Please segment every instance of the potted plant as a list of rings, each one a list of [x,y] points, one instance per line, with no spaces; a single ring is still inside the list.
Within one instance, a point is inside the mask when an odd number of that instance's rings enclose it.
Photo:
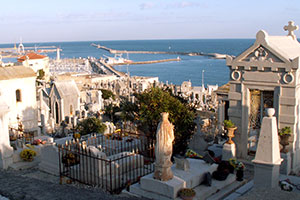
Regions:
[[[245,166],[242,162],[238,162],[235,169],[236,169],[236,180],[239,181],[243,181],[244,172]]]
[[[291,132],[292,132],[290,127],[287,126],[279,130],[280,142],[280,144],[284,147],[281,150],[281,152],[286,153],[288,152],[288,149],[286,149],[286,146],[289,145],[289,137],[291,136]]]
[[[178,191],[178,195],[181,199],[186,200],[191,200],[195,197],[196,193],[194,190],[195,189],[187,188],[183,188]]]
[[[245,166],[242,162],[236,160],[235,158],[231,158],[230,160],[229,158],[229,164],[234,167],[234,168],[236,171],[236,180],[239,181],[243,181],[244,172]]]
[[[224,127],[228,130],[228,134],[227,135],[229,139],[228,140],[226,143],[229,144],[233,144],[234,142],[233,143],[232,139],[234,136],[234,132],[237,128],[234,123],[230,120],[224,120]]]
[[[33,150],[29,149],[25,149],[21,151],[20,156],[22,159],[22,160],[30,162],[33,161],[34,157],[35,155],[36,157],[36,152]]]

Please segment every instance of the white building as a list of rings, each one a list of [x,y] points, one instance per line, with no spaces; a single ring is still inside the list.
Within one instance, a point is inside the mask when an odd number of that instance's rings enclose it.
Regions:
[[[36,86],[35,88],[36,80],[36,76],[35,72],[31,69],[23,66],[13,66],[9,67],[0,67],[0,83],[1,93],[10,109],[7,115],[9,122],[9,126],[13,128],[17,128],[18,124],[17,116],[21,121],[24,126],[24,130],[28,132],[33,132],[37,135],[39,131],[38,124],[37,104],[36,99]]]
[[[31,52],[23,56],[18,58],[18,62],[22,63],[23,66],[32,68],[36,73],[38,75],[40,74],[39,70],[43,70],[45,74],[45,80],[49,81],[49,57]]]

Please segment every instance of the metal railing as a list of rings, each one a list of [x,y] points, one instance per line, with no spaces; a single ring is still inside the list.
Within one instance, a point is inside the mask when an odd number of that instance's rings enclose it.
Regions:
[[[93,136],[86,141],[80,142],[75,140],[64,145],[59,145],[59,162],[60,176],[61,182],[64,177],[66,177],[71,180],[101,188],[111,193],[119,193],[125,188],[136,182],[143,176],[152,173],[154,170],[154,141],[150,141],[145,138],[121,138],[109,138],[102,136]]]

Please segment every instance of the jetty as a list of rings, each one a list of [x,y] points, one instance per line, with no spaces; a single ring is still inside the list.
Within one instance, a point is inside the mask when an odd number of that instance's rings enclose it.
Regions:
[[[124,72],[121,72],[115,69],[110,65],[104,62],[104,60],[100,59],[89,59],[89,63],[90,63],[92,67],[95,67],[99,69],[99,71],[101,71],[105,73],[106,74],[112,74],[117,76],[118,77],[122,77],[126,75]]]
[[[131,65],[146,64],[152,64],[157,63],[168,62],[175,61],[179,61],[181,60],[178,56],[177,58],[171,59],[154,60],[148,61],[138,61],[134,62],[122,63],[116,63],[112,65]]]
[[[125,50],[118,50],[109,48],[98,44],[92,43],[91,46],[93,46],[99,49],[103,49],[103,50],[107,51],[112,54],[151,54],[164,54],[179,55],[198,56],[206,56],[211,57],[217,59],[225,59],[227,55],[226,54],[212,53],[194,52],[190,52],[164,51],[143,51]]]

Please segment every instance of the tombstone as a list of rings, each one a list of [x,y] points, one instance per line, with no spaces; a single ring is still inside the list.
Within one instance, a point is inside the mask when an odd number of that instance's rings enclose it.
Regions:
[[[189,143],[189,149],[191,149],[197,153],[201,155],[204,155],[204,152],[207,151],[208,145],[208,144],[204,139],[204,135],[201,131],[200,118],[199,115],[196,120],[197,130],[198,131],[194,134]]]
[[[256,153],[257,143],[260,140],[259,131],[262,124],[263,114],[267,108],[274,108],[276,112],[275,116],[278,120],[278,129],[288,125],[292,130],[292,135],[289,147],[292,162],[291,167],[293,171],[300,167],[300,139],[300,128],[298,121],[300,113],[299,109],[300,97],[298,89],[299,78],[300,44],[296,39],[294,32],[298,27],[291,21],[288,25],[283,28],[288,31],[288,36],[270,36],[265,30],[260,30],[256,35],[256,40],[253,45],[243,52],[238,56],[234,58],[227,56],[226,63],[230,70],[230,89],[228,95],[229,105],[228,114],[229,118],[238,128],[236,133],[235,142],[237,146],[237,157],[243,159],[248,159],[248,153]],[[252,147],[250,150],[249,141]]]
[[[190,165],[188,160],[183,157],[178,157],[174,156],[174,160],[176,164],[176,169],[180,169],[181,170],[186,171],[190,169]]]
[[[272,107],[267,110],[268,116],[264,117],[263,120],[261,129],[260,133],[260,137],[255,158],[253,161],[255,169],[254,174],[254,187],[261,188],[261,187],[272,188],[276,187],[278,185],[279,177],[279,172],[281,163],[283,159],[280,158],[280,153],[277,124],[276,119],[273,115],[274,115],[275,111]]]
[[[41,155],[40,157],[41,161],[39,164],[39,169],[48,173],[58,176],[60,171],[59,170],[59,152],[58,147],[54,144],[56,143],[52,143],[50,144],[46,144],[41,150]]]
[[[80,111],[78,110],[75,111],[75,116],[77,116],[78,118],[82,117],[80,115]]]
[[[155,166],[154,179],[157,179],[163,181],[167,181],[173,178],[173,174],[171,168],[172,165],[171,158],[173,151],[173,145],[172,143],[174,139],[174,134],[173,130],[174,126],[170,123],[168,119],[169,113],[163,113],[161,114],[162,118],[158,126],[156,134],[155,156]]]
[[[41,122],[42,134],[45,135],[46,134],[46,130],[45,119],[45,115],[43,114],[41,114]]]

